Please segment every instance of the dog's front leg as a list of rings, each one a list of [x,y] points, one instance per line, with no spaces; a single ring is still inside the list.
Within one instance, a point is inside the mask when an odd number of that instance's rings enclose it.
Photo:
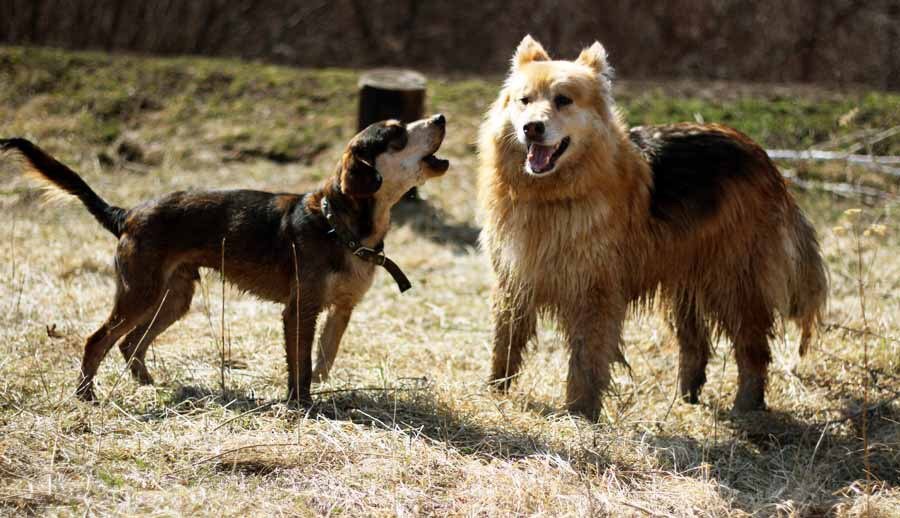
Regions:
[[[311,403],[310,389],[312,376],[312,348],[315,332],[317,316],[321,310],[321,306],[306,301],[300,302],[294,295],[286,305],[283,314],[285,345],[288,371],[287,392],[289,401],[297,401],[303,404]]]
[[[323,381],[328,378],[329,373],[335,359],[343,335],[349,322],[352,312],[352,308],[338,307],[334,307],[328,312],[319,342],[318,352],[315,365],[313,372],[313,380],[319,382]]]
[[[610,384],[610,363],[617,361],[624,361],[620,348],[621,332],[627,305],[611,301],[606,297],[596,297],[588,303],[562,311],[562,325],[570,351],[566,398],[567,406],[570,412],[580,414],[591,420],[596,420],[599,416],[601,405],[601,396]]]
[[[492,365],[490,382],[493,387],[502,392],[508,391],[513,379],[517,376],[523,359],[523,355],[528,343],[536,335],[536,311],[529,295],[530,291],[522,289],[512,289],[502,284],[494,291],[492,305],[494,328]]]

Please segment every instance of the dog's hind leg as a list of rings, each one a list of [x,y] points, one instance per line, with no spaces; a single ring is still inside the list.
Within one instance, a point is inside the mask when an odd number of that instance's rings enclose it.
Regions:
[[[162,299],[149,320],[130,331],[119,344],[120,349],[134,379],[143,386],[153,384],[153,379],[146,367],[145,358],[147,350],[156,337],[185,315],[190,308],[195,288],[195,281],[200,279],[196,268],[184,266],[178,269],[171,277],[165,288]]]
[[[761,297],[740,297],[734,300],[737,304],[730,315],[723,322],[724,329],[733,342],[738,371],[738,390],[733,407],[733,412],[742,412],[765,409],[765,390],[767,382],[768,367],[772,360],[769,339],[774,321],[772,310],[766,306]]]
[[[679,387],[681,398],[690,403],[695,404],[699,402],[699,395],[706,380],[705,372],[710,354],[710,342],[709,329],[692,295],[683,295],[676,298],[673,302],[673,313],[676,335],[679,346]]]
[[[87,339],[85,346],[76,393],[79,398],[86,401],[93,401],[95,397],[93,386],[93,381],[100,363],[114,343],[133,326],[136,321],[133,317],[129,318],[114,310],[105,323]]]
[[[89,401],[94,399],[93,381],[100,363],[113,345],[124,335],[152,318],[154,312],[162,297],[161,289],[164,283],[157,261],[151,257],[144,257],[137,260],[137,256],[134,252],[134,243],[124,239],[119,242],[116,265],[117,275],[117,284],[114,304],[110,315],[106,322],[87,339],[76,393],[81,399]]]
[[[350,319],[352,312],[352,308],[338,307],[334,307],[328,313],[319,342],[318,352],[313,374],[313,381],[320,382],[328,378],[329,373],[335,359],[342,338]]]
[[[523,354],[529,341],[535,336],[537,316],[533,307],[524,301],[524,297],[512,295],[508,296],[498,290],[494,295],[493,305],[494,329],[492,366],[490,382],[493,387],[502,392],[508,391],[512,381],[519,372],[523,358]]]

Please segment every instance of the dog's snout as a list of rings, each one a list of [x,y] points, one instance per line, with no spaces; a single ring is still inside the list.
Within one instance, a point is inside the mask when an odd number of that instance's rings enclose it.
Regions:
[[[446,119],[444,115],[443,114],[439,114],[432,117],[432,122],[438,126],[438,127],[443,128],[446,126]]]
[[[539,121],[534,121],[525,124],[523,129],[527,138],[531,140],[540,140],[543,138],[545,131],[545,126],[543,122]]]

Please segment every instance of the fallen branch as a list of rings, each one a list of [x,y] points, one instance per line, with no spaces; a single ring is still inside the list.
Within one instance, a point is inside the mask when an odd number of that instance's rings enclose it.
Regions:
[[[828,182],[822,181],[801,179],[794,175],[784,175],[792,184],[804,190],[818,190],[828,192],[842,197],[851,198],[867,197],[879,200],[890,199],[894,197],[891,193],[870,187],[855,185],[847,183]]]
[[[827,141],[814,144],[811,148],[823,150],[838,150],[843,148],[846,151],[855,147],[861,141],[880,134],[883,130],[879,128],[866,128],[842,135],[837,135]],[[845,147],[849,145],[849,148]]]
[[[765,151],[772,160],[800,161],[841,161],[864,167],[895,177],[900,178],[900,156],[884,156],[853,154],[842,152],[815,150],[770,149]]]
[[[900,126],[894,126],[894,127],[878,132],[873,135],[866,137],[852,146],[848,147],[845,151],[849,153],[855,153],[864,149],[869,149],[877,143],[892,137],[900,133]]]
[[[862,335],[869,336],[900,344],[900,339],[876,333],[871,331],[850,327],[835,323],[829,323],[824,326],[826,331],[837,329]]]

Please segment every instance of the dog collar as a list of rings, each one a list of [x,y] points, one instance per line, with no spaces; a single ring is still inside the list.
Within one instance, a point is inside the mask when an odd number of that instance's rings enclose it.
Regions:
[[[353,255],[363,260],[385,268],[397,284],[401,294],[411,288],[411,283],[396,263],[385,256],[384,249],[384,241],[379,242],[374,248],[363,246],[362,242],[336,217],[327,197],[323,197],[321,201],[322,212],[330,228],[329,234],[333,234],[342,245],[351,250]]]

